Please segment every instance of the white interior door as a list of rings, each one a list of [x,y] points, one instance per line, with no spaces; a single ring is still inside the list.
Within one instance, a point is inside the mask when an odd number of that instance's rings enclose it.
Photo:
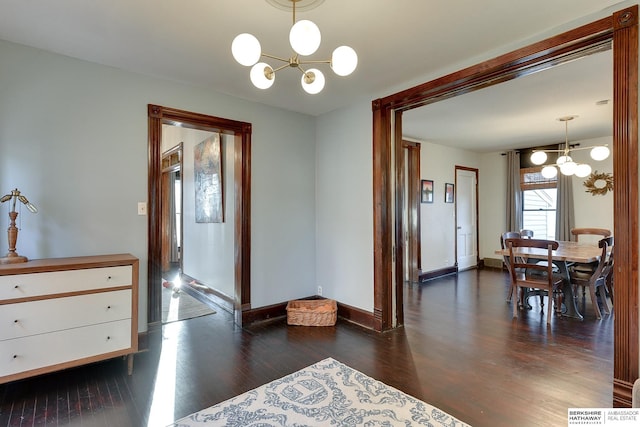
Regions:
[[[478,266],[477,265],[478,252],[477,247],[477,214],[476,210],[477,188],[477,171],[473,170],[460,169],[456,169],[456,208],[457,258],[458,270],[464,270]]]

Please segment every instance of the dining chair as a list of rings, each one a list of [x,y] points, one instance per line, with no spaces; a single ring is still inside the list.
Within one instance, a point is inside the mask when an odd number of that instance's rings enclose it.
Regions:
[[[523,229],[521,230],[520,231],[520,236],[523,238],[533,238],[534,236],[534,232],[531,230],[527,229]]]
[[[573,228],[569,231],[574,238],[578,243],[580,240],[580,236],[583,236],[583,241],[586,236],[594,236],[598,237],[598,241],[603,238],[611,237],[612,233],[609,229],[601,228],[593,228],[585,227],[581,228]],[[597,267],[597,262],[593,262],[595,263],[581,264],[583,263],[575,264],[571,267],[573,270],[587,274],[589,273],[593,273]]]
[[[575,288],[583,286],[583,299],[587,288],[589,290],[591,301],[597,318],[601,319],[602,317],[598,303],[598,297],[599,297],[605,313],[609,314],[610,312],[607,301],[607,277],[611,272],[613,259],[608,255],[609,249],[614,246],[614,237],[608,237],[600,240],[598,246],[602,251],[594,272],[585,272],[580,270],[570,269],[570,281]],[[578,294],[574,291],[574,295]]]
[[[534,231],[532,230],[527,229],[523,229],[519,231],[522,238],[534,238]],[[558,273],[560,271],[554,265],[554,273]],[[538,263],[545,266],[546,262],[544,261],[539,261]]]
[[[610,247],[608,259],[606,264],[603,270],[603,275],[606,275],[605,281],[606,285],[606,289],[611,301],[612,306],[613,305],[614,297],[614,259],[615,245]]]
[[[570,231],[571,235],[574,237],[575,241],[580,241],[580,236],[589,236],[587,235],[595,236],[599,236],[602,238],[611,237],[612,233],[609,229],[599,228],[592,228],[585,227],[581,228],[572,228]]]
[[[505,241],[506,239],[515,238],[521,238],[520,233],[516,231],[508,231],[510,232],[505,232],[501,234],[500,239],[501,248],[506,250]],[[508,255],[503,255],[503,261],[509,273],[509,277],[511,277],[511,263]],[[512,292],[510,287],[509,293],[507,297],[507,302],[511,301]]]
[[[526,304],[528,308],[532,308],[528,303],[528,298],[532,295],[539,294],[541,306],[544,306],[544,300],[545,292],[539,290],[535,291],[529,288],[520,288],[518,303],[522,306]],[[501,248],[504,249],[506,248],[504,243],[505,239],[512,238],[533,238],[533,231],[529,230],[522,230],[519,232],[512,231],[503,233],[501,236]],[[510,262],[508,256],[504,256],[504,262],[510,274]],[[510,289],[507,299],[507,303],[511,301],[512,293]],[[545,261],[537,261],[537,263],[543,264]],[[554,265],[554,273],[556,269]],[[527,261],[522,260],[523,263]]]
[[[517,317],[518,304],[513,303],[514,299],[513,294],[517,296],[520,288],[531,288],[546,292],[548,296],[547,319],[547,324],[551,324],[551,315],[553,308],[554,293],[558,292],[564,280],[562,277],[553,274],[553,260],[552,256],[553,250],[557,249],[559,245],[557,241],[538,239],[515,238],[505,239],[505,243],[509,251],[509,256],[511,260],[511,287],[513,311],[513,317]],[[537,248],[547,250],[546,265],[540,265],[532,259],[532,262],[517,255],[519,248]]]

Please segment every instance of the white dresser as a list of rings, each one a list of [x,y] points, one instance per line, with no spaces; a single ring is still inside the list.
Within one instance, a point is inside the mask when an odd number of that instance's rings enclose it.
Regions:
[[[138,285],[139,259],[129,254],[31,260],[24,263],[0,265],[0,384],[44,373],[120,356],[128,356],[128,370],[131,375],[133,356],[138,346]]]

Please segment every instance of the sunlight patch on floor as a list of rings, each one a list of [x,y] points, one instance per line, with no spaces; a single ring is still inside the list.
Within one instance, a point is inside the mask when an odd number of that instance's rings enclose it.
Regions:
[[[175,419],[175,415],[174,411],[175,405],[176,376],[177,362],[177,350],[180,327],[176,328],[164,328],[163,333],[162,347],[157,370],[152,399],[147,427],[154,427],[168,425],[172,423]],[[179,299],[175,298],[171,298],[169,311],[170,315],[176,314],[179,306]],[[168,332],[172,329],[173,333]]]

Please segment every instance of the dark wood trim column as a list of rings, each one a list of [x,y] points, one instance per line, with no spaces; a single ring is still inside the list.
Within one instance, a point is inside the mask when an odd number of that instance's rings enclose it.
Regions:
[[[235,181],[235,240],[236,244],[235,263],[235,306],[236,323],[240,325],[248,323],[245,312],[251,308],[250,256],[251,244],[250,238],[251,232],[251,184],[251,140],[252,128],[250,124],[244,124],[241,135],[235,135],[234,165]]]
[[[639,355],[638,340],[638,287],[639,283],[638,270],[638,97],[638,6],[613,14],[614,32],[613,36],[614,52],[614,148],[613,152],[614,166],[614,208],[615,214],[614,231],[615,241],[614,306],[615,313],[614,326],[615,335],[614,344],[614,389],[613,394],[614,406],[631,407],[633,383],[638,376]]]
[[[394,111],[394,153],[395,175],[395,212],[399,217],[395,222],[395,249],[394,253],[395,263],[395,285],[394,289],[395,297],[391,294],[389,303],[392,308],[391,317],[391,327],[396,327],[404,324],[403,293],[404,282],[405,248],[404,234],[405,226],[405,219],[403,214],[405,202],[405,180],[406,166],[403,140],[402,137],[402,121],[403,115],[402,111]]]
[[[391,145],[390,141],[391,111],[387,108],[383,109],[379,100],[374,100],[372,104],[373,114],[373,180],[374,254],[374,330],[379,331],[388,330],[391,326],[391,315],[392,309],[391,305],[392,261],[392,242],[391,231],[393,226],[391,212],[392,201],[391,194],[392,179],[391,174]]]
[[[149,323],[161,322],[161,287],[150,285],[156,283],[161,283],[162,278],[161,251],[161,212],[160,208],[161,190],[161,149],[162,107],[154,105],[148,105],[148,199],[148,263],[147,267],[148,281],[147,319]]]

